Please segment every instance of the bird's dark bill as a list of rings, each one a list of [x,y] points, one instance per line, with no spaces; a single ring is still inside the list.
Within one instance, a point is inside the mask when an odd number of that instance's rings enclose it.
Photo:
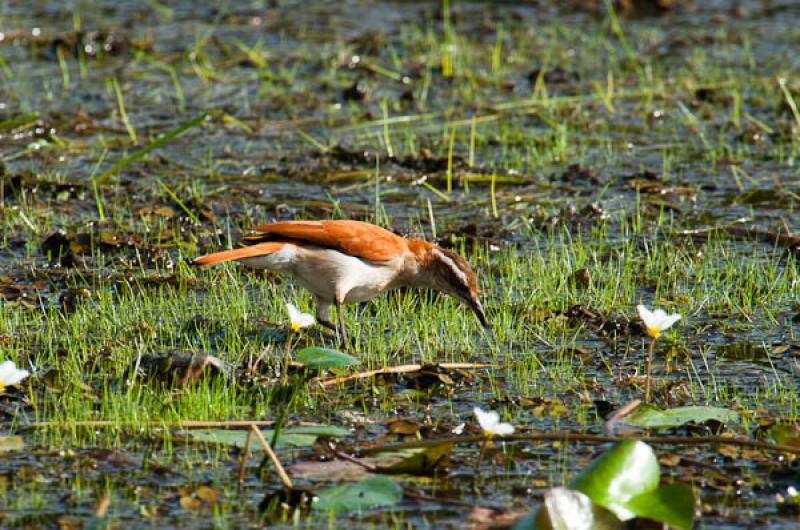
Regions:
[[[487,328],[489,327],[489,323],[486,317],[480,302],[476,301],[470,301],[469,306],[473,311],[476,315],[480,322],[483,327]]]

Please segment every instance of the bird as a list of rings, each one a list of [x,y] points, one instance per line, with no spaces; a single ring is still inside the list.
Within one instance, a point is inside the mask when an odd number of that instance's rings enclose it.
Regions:
[[[404,287],[429,289],[449,295],[472,310],[484,328],[490,327],[480,301],[476,274],[466,260],[456,253],[424,240],[404,238],[374,224],[353,220],[296,220],[272,223],[251,228],[252,234],[243,237],[243,247],[204,255],[193,260],[193,266],[204,267],[230,261],[237,261],[250,268],[268,270],[288,275],[311,293],[314,299],[316,320],[324,326],[337,331],[330,319],[331,306],[336,307],[340,337],[345,344],[349,343],[341,305],[365,302],[389,290]]]

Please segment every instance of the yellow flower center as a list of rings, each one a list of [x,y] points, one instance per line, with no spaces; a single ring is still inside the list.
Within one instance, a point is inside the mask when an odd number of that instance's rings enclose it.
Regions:
[[[291,328],[293,332],[295,332],[299,331],[300,327],[301,327],[299,323],[294,321],[291,324]]]
[[[650,337],[654,339],[660,338],[659,337],[661,333],[661,330],[655,327],[649,326],[647,326],[647,332]]]

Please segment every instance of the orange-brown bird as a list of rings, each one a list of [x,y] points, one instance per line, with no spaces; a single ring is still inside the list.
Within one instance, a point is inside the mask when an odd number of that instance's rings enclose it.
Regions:
[[[358,221],[340,220],[336,221],[289,221],[254,227],[256,234],[244,236],[245,247],[206,255],[193,260],[195,265],[204,266],[234,260],[254,269],[264,269],[287,274],[312,293],[316,304],[316,319],[328,328],[337,329],[330,321],[330,306],[336,305],[341,338],[348,343],[341,305],[366,301],[388,290],[406,286],[432,289],[454,297],[473,310],[483,326],[489,326],[479,300],[476,276],[469,264],[459,255],[423,240],[406,239],[373,224]]]

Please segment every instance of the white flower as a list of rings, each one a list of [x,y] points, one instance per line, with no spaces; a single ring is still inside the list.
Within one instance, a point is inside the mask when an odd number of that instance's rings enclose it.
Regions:
[[[315,323],[314,317],[310,314],[300,312],[292,303],[286,303],[286,305],[291,324],[291,328],[293,332],[297,332],[302,328],[309,327]]]
[[[474,413],[480,426],[486,435],[491,436],[504,436],[512,434],[515,429],[510,423],[500,423],[498,413],[494,411],[484,411],[478,407],[474,407]]]
[[[789,486],[787,489],[787,494],[792,498],[798,497],[800,494],[797,489],[793,486]]]
[[[22,369],[23,370],[18,369],[13,361],[8,360],[0,364],[0,393],[2,393],[5,387],[8,386],[17,384],[30,375],[29,371]]]
[[[643,305],[638,305],[637,308],[639,315],[645,326],[648,334],[652,339],[657,339],[663,331],[670,327],[681,318],[680,314],[667,315],[663,309],[657,309],[652,312]]]

